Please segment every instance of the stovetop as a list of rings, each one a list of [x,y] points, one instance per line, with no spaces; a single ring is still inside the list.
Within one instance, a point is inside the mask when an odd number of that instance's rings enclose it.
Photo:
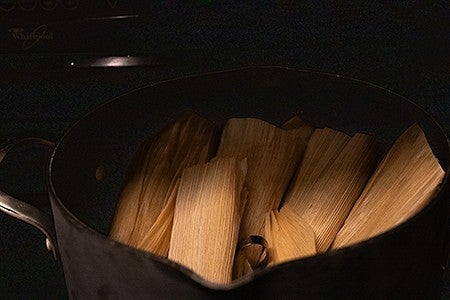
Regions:
[[[379,84],[407,97],[419,104],[441,123],[450,135],[450,112],[448,60],[450,33],[446,24],[445,3],[436,3],[431,6],[404,3],[387,7],[375,4],[357,8],[351,6],[295,5],[293,1],[276,1],[265,7],[254,4],[240,4],[236,1],[226,4],[213,1],[193,1],[193,5],[182,5],[175,1],[160,1],[154,6],[143,8],[133,2],[129,8],[122,1],[107,1],[89,10],[89,4],[81,1],[37,1],[37,6],[27,11],[23,6],[34,5],[32,1],[0,1],[0,143],[22,137],[35,136],[56,140],[80,117],[95,107],[111,98],[156,81],[191,74],[254,65],[279,65],[346,75]],[[43,237],[37,230],[10,217],[0,213],[0,295],[16,298],[67,298],[61,266],[46,251]],[[7,177],[12,168],[0,168],[0,182],[18,196],[45,204],[46,198],[40,182],[32,182],[24,187],[25,182]],[[95,63],[113,61],[115,57],[131,63],[129,67],[98,67],[88,67]],[[36,31],[34,36],[29,34],[44,23],[45,31]],[[449,286],[443,285],[444,293],[450,295]],[[75,3],[79,3],[75,9],[67,9]],[[35,38],[38,32],[44,37]]]

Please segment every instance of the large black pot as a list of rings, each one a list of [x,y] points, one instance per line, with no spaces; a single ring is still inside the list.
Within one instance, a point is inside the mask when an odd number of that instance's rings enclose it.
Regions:
[[[193,110],[219,123],[230,117],[257,117],[279,124],[296,114],[318,126],[329,126],[349,133],[364,132],[374,135],[388,147],[399,134],[414,122],[419,123],[425,132],[434,152],[447,174],[449,170],[449,142],[440,126],[424,111],[408,100],[387,90],[367,83],[338,76],[276,67],[254,67],[169,80],[140,89],[112,100],[87,115],[72,127],[55,145],[49,166],[48,180],[54,227],[50,219],[36,209],[0,192],[0,209],[40,228],[47,236],[48,245],[61,260],[70,297],[76,299],[106,298],[117,299],[189,298],[194,299],[229,297],[287,298],[370,298],[437,297],[444,259],[449,201],[448,175],[433,201],[416,216],[386,233],[350,247],[272,267],[226,286],[211,285],[178,264],[128,247],[107,238],[108,230],[129,161],[141,142],[148,136],[155,133],[184,110]],[[11,147],[6,147],[0,154],[0,159]],[[44,142],[37,138],[25,142]]]

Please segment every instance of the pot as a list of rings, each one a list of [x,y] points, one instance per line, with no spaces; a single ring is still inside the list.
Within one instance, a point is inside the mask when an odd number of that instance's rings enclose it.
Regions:
[[[159,299],[190,298],[194,299],[255,297],[262,298],[366,298],[437,297],[445,254],[449,200],[448,174],[434,199],[417,215],[387,232],[352,246],[270,267],[226,285],[211,284],[177,263],[129,247],[109,239],[107,235],[121,187],[126,176],[128,164],[144,138],[156,133],[184,110],[193,110],[219,123],[230,117],[256,117],[278,124],[297,114],[318,127],[327,126],[349,133],[362,132],[374,135],[388,148],[407,127],[416,122],[421,126],[444,170],[449,173],[449,141],[441,127],[424,111],[408,99],[372,84],[340,76],[278,67],[252,67],[180,78],[153,84],[118,97],[92,111],[71,127],[56,144],[40,139],[28,139],[17,142],[23,144],[42,144],[53,148],[48,168],[48,190],[52,211],[51,218],[36,208],[0,192],[0,209],[37,227],[45,234],[48,247],[62,263],[69,297],[73,299]],[[3,148],[0,160],[13,147],[14,143]]]

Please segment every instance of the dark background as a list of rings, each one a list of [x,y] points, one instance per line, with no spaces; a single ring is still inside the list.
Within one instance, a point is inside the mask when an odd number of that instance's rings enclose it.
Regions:
[[[449,5],[447,1],[424,4],[414,1],[401,1],[395,4],[365,3],[331,3],[280,1],[255,2],[199,0],[186,2],[176,1],[150,1],[144,5],[135,1],[27,1],[0,1],[0,144],[23,137],[36,136],[57,140],[72,123],[96,106],[131,89],[141,87],[156,81],[183,75],[253,65],[279,65],[346,75],[375,83],[392,90],[413,100],[435,117],[450,135],[449,53],[450,49]],[[43,237],[37,230],[6,215],[0,213],[0,298],[66,298],[62,268],[46,251]],[[46,170],[37,166],[35,161],[40,159],[37,154],[29,154],[7,160],[0,169],[0,187],[12,194],[42,206],[46,203],[42,174]],[[126,55],[144,57],[146,65],[124,68],[84,68],[91,58]],[[13,28],[29,32],[43,25],[48,38],[40,40],[31,46],[11,33]],[[448,286],[443,284],[442,295],[450,297]]]

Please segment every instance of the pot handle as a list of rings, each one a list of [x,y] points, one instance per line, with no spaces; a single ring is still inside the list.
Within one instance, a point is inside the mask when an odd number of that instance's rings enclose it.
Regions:
[[[17,219],[30,224],[40,230],[46,236],[46,246],[48,250],[52,252],[55,260],[58,260],[56,237],[52,217],[39,209],[29,204],[15,198],[0,190],[0,211],[1,211]],[[55,144],[53,142],[39,138],[26,138],[11,143],[0,148],[0,164],[5,157],[12,149],[20,146],[24,147],[34,145],[42,145],[53,148]]]

